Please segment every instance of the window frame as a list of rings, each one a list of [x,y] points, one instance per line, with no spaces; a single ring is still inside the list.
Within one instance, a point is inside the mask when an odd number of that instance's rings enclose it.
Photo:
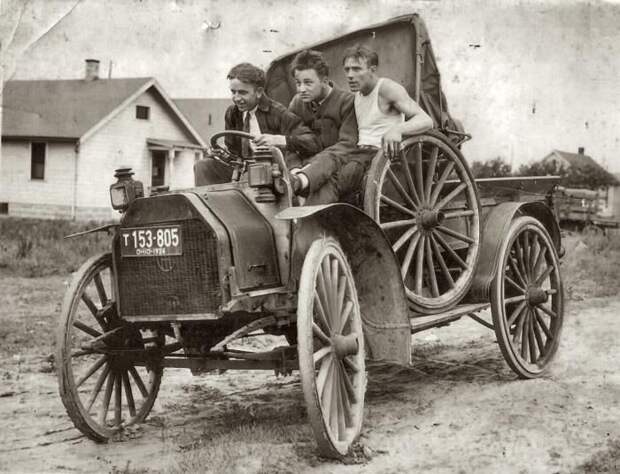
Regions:
[[[30,181],[45,181],[45,172],[48,150],[48,142],[30,142]],[[35,145],[43,145],[42,166],[42,170],[41,177],[35,177],[35,163],[33,154]]]
[[[136,109],[135,118],[138,120],[150,120],[150,108],[149,106],[141,105],[136,105]],[[146,115],[147,116],[140,116],[140,111],[144,111]]]

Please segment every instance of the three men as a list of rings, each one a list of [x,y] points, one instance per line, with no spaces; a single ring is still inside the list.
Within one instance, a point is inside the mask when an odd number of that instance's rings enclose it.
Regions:
[[[289,153],[313,154],[319,151],[317,138],[308,128],[303,126],[299,117],[288,111],[285,107],[269,98],[264,92],[265,80],[264,72],[259,68],[248,63],[242,63],[233,67],[227,75],[232,96],[233,104],[225,112],[225,129],[243,131],[253,134],[256,138],[251,145],[248,140],[230,136],[226,137],[225,143],[229,151],[239,156],[249,156],[252,146],[284,146]],[[209,157],[194,164],[195,185],[203,185],[230,182],[232,175],[232,169],[219,161]]]
[[[306,204],[324,204],[348,199],[353,194],[361,190],[363,178],[373,158],[380,149],[390,158],[398,155],[403,135],[411,135],[429,130],[433,125],[432,120],[410,96],[402,86],[391,79],[379,77],[377,71],[379,63],[377,53],[364,46],[355,46],[345,51],[343,65],[349,88],[354,94],[336,89],[328,80],[328,66],[319,52],[305,50],[296,56],[291,67],[299,93],[292,99],[287,116],[281,111],[280,106],[263,95],[264,75],[261,70],[245,63],[234,68],[229,75],[234,105],[226,112],[226,128],[245,129],[257,136],[255,144],[271,146],[286,146],[289,152],[287,159],[294,191],[308,197]],[[269,124],[263,119],[264,126],[260,126],[261,96],[281,118]],[[203,160],[195,165],[196,184],[207,184],[198,172],[212,173],[211,169],[207,170]],[[243,66],[243,70],[254,68],[251,76],[234,70]],[[261,134],[256,131],[257,125],[252,125],[252,110],[256,110],[254,122],[258,122]],[[234,152],[235,139],[229,139],[226,144]],[[250,126],[239,127],[241,121],[250,122]],[[226,176],[230,181],[230,170]]]

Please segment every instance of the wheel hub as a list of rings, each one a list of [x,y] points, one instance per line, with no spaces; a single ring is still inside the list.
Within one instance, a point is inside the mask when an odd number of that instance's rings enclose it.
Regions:
[[[436,210],[428,209],[423,209],[418,212],[417,222],[421,223],[422,227],[428,230],[441,225],[445,217],[444,213],[440,211]]]
[[[530,306],[535,306],[547,302],[548,298],[546,291],[539,287],[533,286],[527,288],[526,294],[526,298]]]
[[[339,359],[342,359],[347,356],[357,354],[359,349],[357,338],[356,334],[350,334],[345,336],[341,335],[336,335],[331,338],[332,344],[334,348],[334,352]]]

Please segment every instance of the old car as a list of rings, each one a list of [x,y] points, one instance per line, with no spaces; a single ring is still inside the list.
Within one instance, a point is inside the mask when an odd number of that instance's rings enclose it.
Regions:
[[[436,130],[405,139],[400,156],[390,161],[380,151],[374,158],[359,202],[304,207],[296,205],[282,153],[275,148],[258,152],[250,160],[229,155],[235,178],[230,183],[144,194],[143,186],[128,169],[119,169],[110,190],[113,207],[123,213],[119,223],[92,230],[112,232],[109,252],[89,259],[75,275],[63,302],[57,342],[57,363],[61,398],[75,426],[94,441],[105,441],[131,424],[143,421],[155,403],[164,367],[186,367],[195,371],[216,369],[273,370],[280,374],[298,370],[308,415],[321,454],[335,458],[346,454],[360,434],[363,422],[367,359],[410,364],[412,334],[468,316],[495,331],[503,357],[519,377],[531,378],[543,375],[557,351],[563,318],[563,298],[559,256],[562,244],[552,204],[556,177],[474,181],[460,146],[468,136],[449,115],[427,32],[418,15],[407,15],[311,46],[323,52],[336,73],[334,81],[345,84],[338,71],[343,49],[355,43],[367,43],[379,52],[386,75],[403,84],[435,120]],[[267,89],[269,95],[287,105],[295,90],[288,69],[294,52],[275,60],[268,70]],[[259,333],[283,335],[289,343],[268,351],[233,348],[235,340]],[[213,149],[227,133],[250,139],[244,132],[224,131],[211,137]],[[491,320],[479,313],[490,307]]]

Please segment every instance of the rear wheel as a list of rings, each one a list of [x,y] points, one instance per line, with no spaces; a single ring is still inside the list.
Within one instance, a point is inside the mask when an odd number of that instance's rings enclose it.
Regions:
[[[123,322],[117,313],[111,255],[107,253],[88,260],[76,273],[64,299],[61,314],[61,323],[58,330],[56,359],[61,399],[75,426],[88,437],[96,441],[105,441],[124,427],[143,421],[150,411],[157,396],[162,376],[161,357],[148,350],[147,346],[154,346],[161,342],[158,336],[146,339],[138,329]]]
[[[460,151],[439,133],[429,132],[403,140],[399,156],[391,160],[381,153],[374,159],[368,174],[364,202],[365,212],[375,220],[385,232],[400,263],[402,276],[410,306],[417,312],[429,314],[444,311],[457,304],[465,295],[470,288],[479,256],[480,230],[480,212],[476,186],[466,162]]]
[[[346,454],[360,433],[363,420],[364,399],[366,384],[364,341],[359,303],[352,274],[346,258],[337,241],[331,238],[323,238],[313,242],[304,260],[298,296],[297,325],[298,333],[297,338],[300,376],[310,423],[314,432],[321,455],[338,458]]]
[[[564,308],[562,284],[559,259],[554,245],[547,231],[538,220],[528,216],[522,216],[513,220],[501,248],[499,269],[493,283],[491,295],[493,323],[498,342],[503,355],[511,369],[521,378],[535,378],[544,374],[557,351],[563,320]]]

